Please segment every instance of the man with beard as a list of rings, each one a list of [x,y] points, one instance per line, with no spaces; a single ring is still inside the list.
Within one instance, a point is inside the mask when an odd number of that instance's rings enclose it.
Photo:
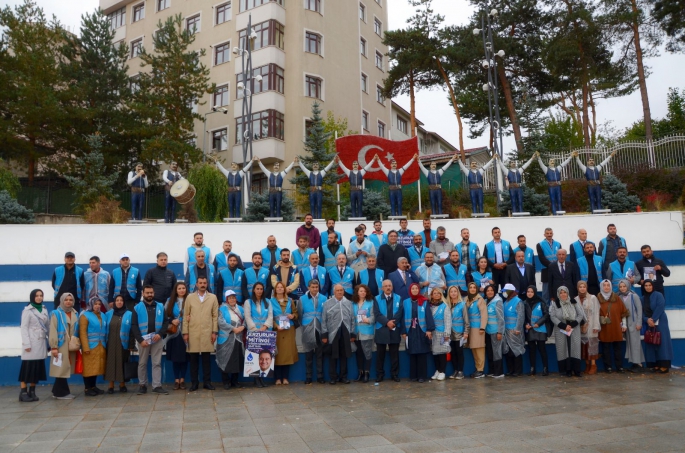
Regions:
[[[242,305],[243,301],[242,284],[244,273],[244,271],[238,268],[238,261],[236,255],[231,255],[228,259],[228,267],[219,272],[216,278],[216,294],[224,294],[229,290],[234,291],[238,304]]]
[[[480,257],[480,253],[479,246],[475,243],[470,241],[470,230],[464,227],[461,231],[461,235],[462,241],[456,244],[455,247],[459,254],[460,260],[466,267],[469,272],[473,272]]]
[[[328,270],[326,287],[332,288],[336,285],[341,285],[344,289],[345,297],[351,300],[353,293],[353,288],[355,276],[355,271],[346,265],[346,256],[342,254],[338,254],[336,261],[336,266]]]
[[[446,229],[441,226],[437,228],[436,239],[430,243],[429,251],[433,252],[437,264],[444,267],[449,261],[449,256],[451,252],[455,250],[455,246],[446,236]]]
[[[262,283],[266,289],[270,273],[268,269],[262,266],[262,255],[259,251],[252,254],[252,267],[245,270],[243,275],[241,284],[242,290],[242,300],[244,301],[252,298],[252,292],[254,285],[258,282]]]
[[[60,299],[62,294],[69,293],[76,297],[76,300],[80,300],[84,283],[83,276],[84,272],[82,268],[75,265],[75,253],[66,251],[64,259],[65,264],[55,268],[52,278],[52,286],[54,290],[54,309],[58,309]]]
[[[425,262],[419,266],[415,272],[421,281],[420,285],[425,296],[430,296],[430,293],[433,288],[439,288],[444,292],[447,288],[443,272],[443,268],[434,264],[434,256],[432,252],[428,251],[425,255]]]
[[[606,273],[606,278],[612,281],[612,291],[618,293],[618,287],[621,279],[627,279],[631,285],[634,285],[636,280],[635,277],[636,272],[635,269],[635,263],[631,261],[627,258],[628,254],[627,248],[623,247],[619,247],[617,251],[617,259],[608,266]]]
[[[335,231],[335,225],[336,221],[332,218],[328,218],[326,221],[326,225],[327,229],[321,233],[321,246],[325,246],[328,240],[329,233],[334,233],[337,237],[337,242],[342,245],[342,236],[340,232]]]
[[[321,246],[319,252],[320,262],[327,271],[329,271],[335,267],[337,262],[337,256],[340,254],[345,254],[345,248],[339,243],[339,237],[335,231],[328,233],[326,244]]]
[[[281,250],[280,259],[276,266],[272,267],[268,283],[266,290],[265,297],[272,297],[271,295],[274,288],[278,282],[282,282],[286,287],[286,295],[298,301],[299,297],[299,292],[297,290],[299,286],[299,274],[290,259],[290,250],[286,248]]]
[[[197,291],[188,295],[184,304],[184,312],[182,330],[183,338],[187,345],[187,351],[190,356],[190,372],[192,383],[190,393],[199,389],[199,361],[202,361],[204,388],[208,390],[215,390],[211,382],[211,355],[215,350],[214,344],[218,336],[218,302],[216,297],[207,291],[207,280],[204,276],[197,279]]]
[[[232,243],[229,239],[223,242],[223,251],[215,255],[213,264],[217,273],[221,272],[223,269],[227,268],[228,264],[228,260],[229,256],[235,256],[237,259],[237,265],[238,269],[245,270],[241,257],[237,254],[232,251]]]
[[[654,256],[651,247],[648,245],[642,245],[641,250],[642,256],[643,258],[635,263],[636,268],[643,295],[644,295],[644,281],[651,278],[654,291],[660,292],[663,296],[664,292],[664,277],[670,277],[671,272],[664,261]]]
[[[199,250],[203,250],[205,255],[204,256],[207,263],[211,262],[211,252],[208,246],[204,245],[203,241],[204,237],[202,232],[198,232],[194,234],[193,243],[187,249],[184,265],[184,272],[187,272],[188,267],[196,262],[196,252]]]
[[[600,291],[600,283],[603,279],[603,265],[602,258],[595,254],[595,249],[594,244],[590,242],[586,242],[584,249],[584,255],[578,259],[576,264],[578,265],[580,280],[586,281],[588,293],[597,296]],[[618,287],[618,280],[616,284]]]
[[[213,293],[215,282],[215,272],[213,266],[208,266],[205,261],[205,253],[202,249],[198,249],[195,253],[196,262],[194,264],[190,264],[186,273],[185,281],[188,285],[188,292],[194,292],[195,290],[197,280],[201,277],[205,277],[208,281],[208,291]]]
[[[409,255],[405,247],[398,243],[398,234],[394,229],[388,233],[388,243],[381,246],[379,249],[377,257],[377,264],[379,268],[383,270],[386,276],[388,276],[393,272],[397,270],[397,262],[398,258],[403,257],[409,260]]]
[[[427,247],[424,246],[422,240],[422,236],[418,234],[415,234],[413,240],[413,246],[406,248],[409,255],[409,258],[412,271],[416,272],[417,269],[424,263],[425,255],[429,251]]]
[[[269,269],[273,266],[275,266],[279,258],[281,253],[281,249],[277,245],[277,241],[274,235],[270,235],[267,239],[267,246],[261,251],[263,266]]]
[[[143,282],[143,286],[152,286],[155,299],[158,302],[166,303],[170,296],[173,288],[175,287],[177,280],[174,272],[167,268],[168,257],[166,253],[161,252],[156,255],[157,265],[146,272]]]
[[[125,253],[120,256],[120,267],[115,268],[112,272],[111,276],[109,292],[109,300],[113,304],[116,296],[121,295],[124,300],[125,306],[127,310],[132,311],[134,307],[141,298],[142,292],[142,282],[138,268],[131,267],[129,255]]]
[[[311,213],[307,213],[304,218],[305,223],[298,228],[296,232],[296,243],[303,236],[308,237],[308,241],[309,247],[315,250],[318,250],[321,244],[322,236],[318,229],[313,225],[313,217]]]
[[[138,372],[139,387],[138,395],[147,393],[147,367],[148,359],[152,357],[152,392],[158,394],[169,394],[162,386],[162,368],[161,363],[164,346],[162,339],[166,332],[169,320],[164,316],[164,304],[155,301],[154,288],[147,284],[143,289],[143,300],[136,305],[132,314],[130,332],[138,344],[139,359]]]
[[[457,286],[460,290],[462,296],[465,296],[467,291],[467,283],[466,279],[468,274],[468,270],[466,265],[460,263],[460,256],[458,250],[452,250],[449,255],[449,262],[442,268],[444,273],[447,288],[453,286]],[[479,285],[480,285],[480,282],[475,282]]]
[[[302,321],[301,334],[301,339],[302,347],[305,353],[306,378],[305,383],[307,385],[312,383],[314,357],[316,357],[317,382],[324,384],[323,371],[323,345],[321,339],[321,327],[323,308],[327,298],[319,292],[320,282],[318,279],[310,279],[308,286],[308,291],[301,297],[298,305],[299,317]]]

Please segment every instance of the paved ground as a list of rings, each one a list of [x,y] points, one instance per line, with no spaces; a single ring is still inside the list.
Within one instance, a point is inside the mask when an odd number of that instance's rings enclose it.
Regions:
[[[456,451],[485,453],[498,452],[685,452],[685,374],[679,372],[666,376],[642,375],[599,375],[580,379],[547,377],[452,381],[418,384],[406,382],[397,383],[305,386],[300,383],[263,389],[200,391],[194,394],[176,391],[167,396],[124,394],[87,398],[81,393],[74,401],[58,401],[49,397],[49,387],[40,387],[37,392],[41,400],[36,403],[18,403],[18,388],[0,388],[0,452],[96,452],[100,453],[201,451],[206,452],[312,452],[329,451],[370,452],[429,452]]]

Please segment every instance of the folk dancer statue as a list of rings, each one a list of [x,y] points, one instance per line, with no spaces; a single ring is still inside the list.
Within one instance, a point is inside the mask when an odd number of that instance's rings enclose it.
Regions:
[[[149,183],[141,162],[135,164],[135,170],[129,172],[128,175],[127,182],[131,189],[132,204],[131,209],[133,220],[142,220],[142,215],[145,189],[148,187]]]
[[[253,159],[247,163],[243,169],[241,170],[236,162],[232,162],[230,171],[225,169],[219,161],[215,160],[217,168],[226,176],[228,184],[228,193],[229,215],[230,218],[241,218],[241,205],[243,200],[242,195],[242,187],[243,181],[247,173],[250,169],[255,159]]]
[[[176,209],[176,199],[171,195],[170,190],[174,183],[182,179],[184,179],[178,171],[178,166],[177,162],[172,161],[169,168],[163,172],[163,179],[165,183],[165,223],[175,223]]]
[[[505,164],[499,158],[498,153],[494,156],[497,160],[499,166],[508,183],[509,192],[511,201],[512,212],[523,212],[523,198],[522,179],[523,173],[531,164],[535,156],[533,156],[519,168],[514,160],[510,160],[510,168],[507,168]]]
[[[483,193],[484,173],[494,162],[494,157],[483,166],[483,167],[479,169],[476,162],[472,160],[470,164],[470,169],[467,169],[460,159],[458,160],[461,170],[467,178],[472,206],[472,213],[483,213]]]
[[[310,203],[310,212],[315,219],[322,219],[322,192],[323,180],[328,171],[335,165],[337,157],[332,160],[323,170],[320,170],[319,163],[314,163],[310,172],[298,158],[299,157],[295,157],[295,161],[309,179],[310,185],[309,201]]]
[[[602,170],[616,152],[612,152],[604,161],[597,165],[592,157],[589,157],[587,161],[587,166],[583,165],[578,155],[578,151],[574,151],[572,156],[576,158],[576,161],[579,167],[585,176],[588,183],[587,189],[591,207],[591,211],[602,209],[602,204],[601,195],[602,197],[600,175]]]
[[[456,155],[455,155],[439,170],[436,169],[436,162],[430,162],[430,170],[426,169],[419,159],[418,163],[421,171],[428,180],[429,188],[429,194],[431,206],[431,211],[433,215],[442,215],[442,195],[441,178],[445,171],[451,166],[455,159]]]
[[[273,172],[268,171],[257,156],[256,160],[262,171],[268,179],[269,195],[270,217],[281,217],[282,195],[282,186],[287,174],[292,168],[295,162],[292,162],[284,171],[280,171],[280,164],[277,162],[272,165]]]
[[[571,160],[572,156],[570,156],[558,166],[555,165],[556,163],[555,159],[549,159],[549,167],[545,166],[538,151],[535,155],[547,181],[548,189],[552,211],[552,215],[556,215],[556,212],[562,210],[561,176],[561,171]]]
[[[346,168],[337,155],[336,160],[344,173],[348,176],[350,184],[351,217],[363,217],[363,180],[366,173],[378,159],[377,154],[372,161],[366,165],[363,169],[359,169],[358,161],[354,161],[352,165],[352,170]]]
[[[418,158],[418,154],[415,154],[402,168],[398,169],[397,166],[397,162],[393,159],[391,162],[391,170],[387,169],[376,155],[374,158],[378,163],[381,170],[388,177],[389,191],[389,195],[391,207],[391,216],[402,216],[402,176],[406,170],[410,167],[413,161]]]

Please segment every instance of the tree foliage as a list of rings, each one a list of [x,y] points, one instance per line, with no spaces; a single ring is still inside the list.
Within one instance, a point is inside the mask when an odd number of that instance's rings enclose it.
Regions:
[[[7,190],[0,190],[0,224],[30,224],[34,223],[34,215],[32,211],[19,204],[16,199],[13,198]]]
[[[228,215],[228,183],[226,178],[214,165],[208,164],[198,164],[191,169],[188,176],[188,180],[196,188],[196,195],[193,202],[201,222],[222,222]]]
[[[21,187],[19,180],[12,172],[12,171],[5,167],[2,159],[0,159],[0,191],[7,191],[11,197],[16,198],[19,191]]]
[[[602,180],[602,198],[603,208],[610,209],[612,213],[635,212],[637,207],[640,203],[640,200],[637,196],[629,194],[626,184],[622,183],[617,177],[611,174],[606,174]]]
[[[264,218],[270,217],[269,196],[268,192],[262,193],[262,194],[253,192],[250,196],[250,203],[243,217],[243,221],[248,222],[264,222]],[[281,213],[284,222],[291,222],[295,221],[295,215],[294,217],[295,207],[292,198],[284,196],[282,200]]]
[[[652,5],[652,18],[656,21],[660,28],[666,35],[669,38],[667,42],[666,49],[670,52],[682,52],[685,48],[685,0],[648,0]]]
[[[387,219],[391,213],[391,209],[386,196],[380,192],[368,190],[363,190],[363,207],[362,211],[363,216],[370,220],[376,220]],[[343,221],[348,220],[351,215],[351,207],[349,202],[345,207],[341,215]]]

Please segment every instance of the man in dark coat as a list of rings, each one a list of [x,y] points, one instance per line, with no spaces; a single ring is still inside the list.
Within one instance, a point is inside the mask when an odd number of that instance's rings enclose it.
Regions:
[[[568,288],[570,297],[573,298],[577,296],[577,284],[580,279],[580,274],[578,265],[567,260],[567,253],[565,249],[559,249],[557,252],[557,260],[551,262],[548,268],[549,282],[549,288],[550,300],[557,300],[557,291],[559,287],[564,286]]]
[[[398,258],[403,257],[409,259],[408,251],[404,246],[398,243],[398,235],[397,231],[393,230],[388,233],[388,243],[380,246],[377,255],[377,267],[383,270],[385,275],[388,276],[393,272],[397,270],[397,262]]]
[[[408,292],[409,286],[413,283],[420,283],[420,280],[416,274],[411,271],[410,265],[408,259],[404,257],[400,257],[397,261],[397,270],[389,274],[388,278],[392,283],[394,292],[399,295],[402,301],[410,297]]]
[[[641,250],[643,258],[635,263],[638,274],[637,278],[644,294],[644,288],[645,270],[649,271],[653,271],[654,275],[652,278],[654,290],[664,295],[664,277],[670,277],[671,272],[663,260],[660,259],[653,256],[653,251],[649,245],[642,245]]]
[[[525,254],[523,250],[518,250],[515,254],[515,262],[507,266],[505,277],[505,283],[511,283],[517,290],[518,294],[525,295],[525,292],[529,286],[536,286],[536,279],[533,265],[525,263]]]
[[[385,279],[382,285],[382,292],[374,300],[374,316],[376,323],[374,340],[377,346],[376,371],[377,377],[375,382],[382,382],[385,374],[384,368],[386,351],[388,347],[390,351],[391,377],[395,382],[399,382],[399,349],[403,325],[402,321],[404,317],[403,306],[403,301],[398,294],[393,293],[393,286],[391,280]]]

